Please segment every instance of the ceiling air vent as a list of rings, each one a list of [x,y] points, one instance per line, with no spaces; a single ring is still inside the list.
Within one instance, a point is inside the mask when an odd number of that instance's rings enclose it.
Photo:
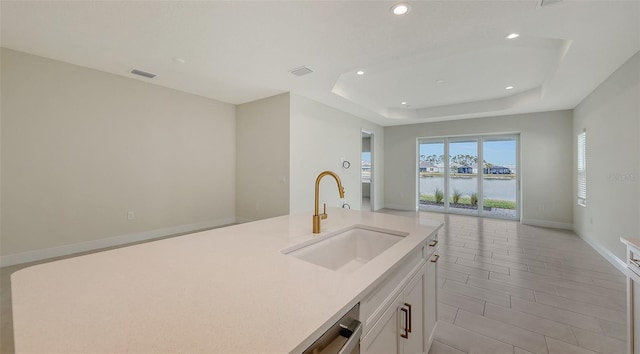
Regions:
[[[554,4],[561,2],[563,0],[538,0],[538,2],[537,7],[540,8]]]
[[[290,70],[290,72],[294,75],[299,76],[303,76],[311,73],[314,71],[304,66],[298,68]]]
[[[152,73],[147,72],[137,69],[133,68],[130,72],[130,73],[148,78],[153,78],[157,75]]]

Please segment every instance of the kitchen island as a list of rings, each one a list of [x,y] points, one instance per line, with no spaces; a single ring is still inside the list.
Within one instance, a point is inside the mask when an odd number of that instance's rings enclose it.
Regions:
[[[375,289],[401,266],[407,257],[437,233],[442,224],[436,221],[360,211],[329,208],[329,219],[322,221],[322,233],[313,235],[311,214],[289,215],[156,241],[35,266],[18,271],[11,276],[12,287],[15,347],[17,353],[36,352],[119,352],[296,353],[304,350],[345,313]],[[337,272],[283,253],[282,251],[357,224],[405,232],[407,236],[353,272]]]

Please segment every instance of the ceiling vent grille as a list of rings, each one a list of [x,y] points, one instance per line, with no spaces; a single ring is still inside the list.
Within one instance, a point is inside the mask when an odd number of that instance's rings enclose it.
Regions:
[[[299,76],[303,76],[311,73],[314,71],[304,66],[298,68],[290,70],[290,72],[294,75]]]
[[[130,73],[148,78],[153,78],[157,76],[157,75],[152,73],[146,72],[145,71],[133,68],[134,69],[131,69]]]

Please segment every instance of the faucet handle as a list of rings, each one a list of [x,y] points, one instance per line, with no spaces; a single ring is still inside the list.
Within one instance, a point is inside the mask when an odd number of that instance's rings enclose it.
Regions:
[[[322,203],[324,204],[323,207],[323,213],[320,215],[321,219],[326,219],[328,216],[326,212],[326,203]]]

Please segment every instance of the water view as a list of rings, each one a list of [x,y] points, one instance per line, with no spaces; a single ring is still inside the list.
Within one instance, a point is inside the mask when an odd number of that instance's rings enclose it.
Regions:
[[[486,198],[516,202],[516,178],[509,178],[507,179],[485,179],[483,185],[483,194]],[[450,178],[450,190],[458,190],[465,196],[469,197],[473,193],[477,191],[478,181],[478,177],[470,177],[466,178]],[[419,182],[419,190],[420,194],[434,195],[436,188],[443,189],[444,183],[444,177],[433,176],[435,177],[420,177]]]

